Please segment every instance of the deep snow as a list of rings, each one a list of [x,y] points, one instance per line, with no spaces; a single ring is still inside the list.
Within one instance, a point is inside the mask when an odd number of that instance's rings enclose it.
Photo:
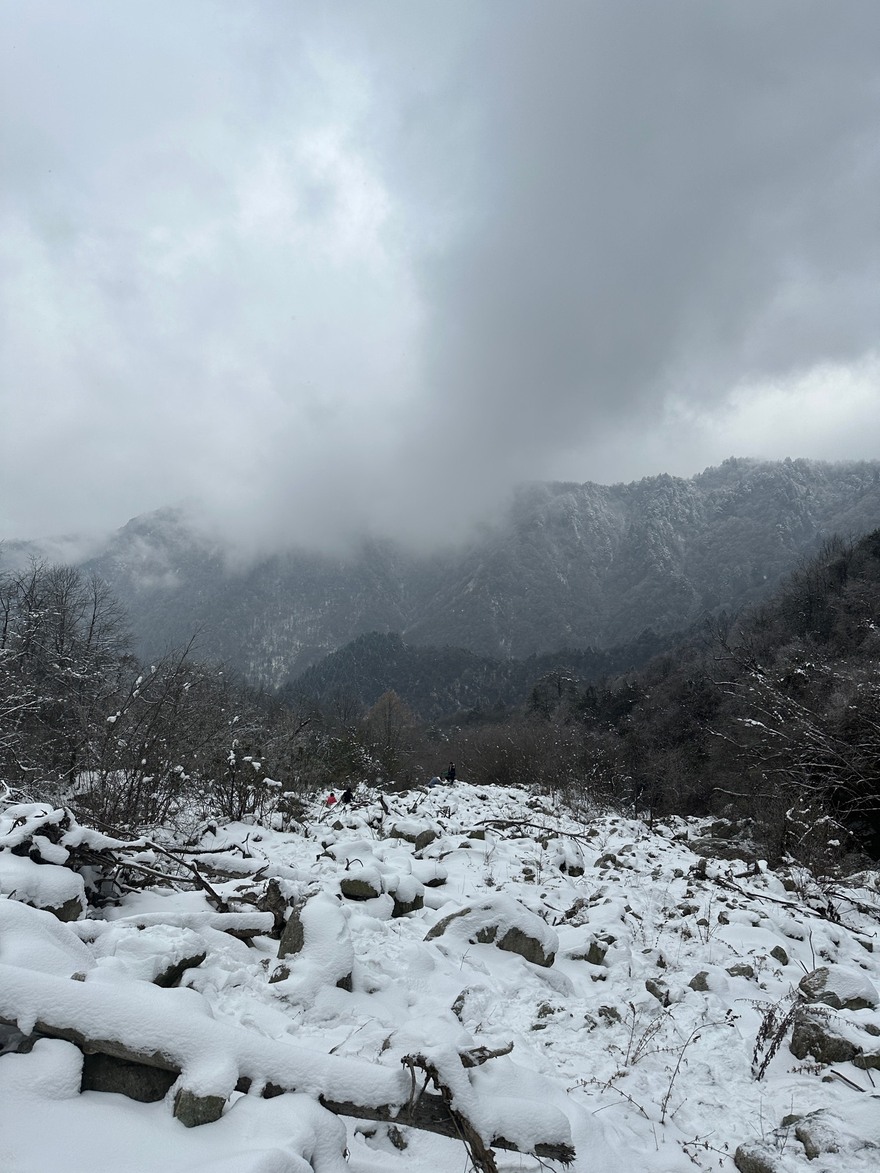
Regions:
[[[639,820],[570,810],[561,800],[522,789],[480,789],[458,784],[385,797],[389,815],[372,794],[352,808],[314,806],[303,826],[287,832],[240,823],[203,832],[203,861],[235,878],[211,877],[212,886],[241,911],[241,898],[276,878],[284,895],[303,904],[304,949],[279,962],[277,940],[258,934],[249,945],[224,933],[203,892],[155,886],[69,925],[18,902],[45,886],[73,891],[42,866],[0,850],[0,1014],[27,1032],[47,1008],[99,1036],[171,1055],[188,1087],[230,1097],[220,1121],[188,1130],[171,1115],[171,1103],[140,1104],[111,1093],[79,1092],[81,1053],[69,1042],[43,1038],[30,1053],[0,1055],[0,1168],[6,1173],[208,1173],[463,1172],[468,1162],[461,1142],[404,1128],[405,1150],[387,1125],[336,1117],[316,1103],[317,1094],[365,1103],[404,1103],[411,1088],[401,1057],[418,1051],[446,1074],[457,1105],[484,1136],[503,1135],[523,1148],[536,1139],[574,1143],[576,1173],[673,1173],[732,1168],[736,1146],[753,1141],[780,1172],[877,1173],[880,1159],[880,1075],[848,1063],[797,1061],[784,1040],[759,1081],[753,1074],[753,1050],[766,1010],[778,1002],[783,1012],[804,973],[827,964],[842,990],[861,989],[869,1001],[880,982],[880,896],[876,871],[824,888],[802,870],[777,874],[736,860],[708,860],[705,879],[687,842],[705,836],[703,823],[675,819],[651,830]],[[553,964],[535,964],[497,946],[508,929],[534,930]],[[259,1083],[291,1077],[299,1091],[268,1100],[232,1091],[240,1073]],[[871,1008],[832,1013],[862,1040],[880,1035],[880,1013]],[[173,990],[151,985],[162,966],[196,952],[206,956]],[[813,1133],[837,1148],[811,1160],[788,1117],[814,1114]],[[468,1048],[512,1045],[510,1053],[466,1071],[456,1057]],[[342,878],[367,876],[379,895],[359,902],[339,897]],[[498,1150],[499,1171],[539,1169],[536,1157]],[[8,846],[21,831],[8,811],[0,814],[0,843]],[[424,907],[395,918],[395,902],[419,896]],[[427,829],[438,836],[418,852],[411,840]],[[497,930],[492,944],[476,940],[489,923]],[[461,911],[440,935],[425,937],[446,918]],[[840,922],[820,916],[830,899]]]

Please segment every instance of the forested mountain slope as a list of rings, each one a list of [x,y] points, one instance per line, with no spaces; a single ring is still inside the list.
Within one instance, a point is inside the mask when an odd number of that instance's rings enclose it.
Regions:
[[[328,704],[342,698],[370,708],[385,692],[392,689],[417,717],[430,721],[466,712],[474,719],[502,713],[506,708],[525,704],[537,680],[549,674],[562,672],[585,682],[641,667],[648,659],[674,646],[675,637],[647,632],[639,639],[612,649],[567,649],[518,659],[482,656],[457,647],[416,646],[405,643],[399,634],[370,632],[330,654],[284,686],[283,695]]]
[[[830,539],[816,556],[793,573],[771,599],[736,616],[722,616],[691,639],[655,659],[641,671],[599,684],[549,677],[534,689],[531,709],[542,730],[542,745],[568,744],[564,765],[575,776],[599,778],[616,801],[628,791],[633,802],[659,812],[727,812],[751,818],[767,858],[795,856],[834,870],[851,850],[880,854],[880,631],[880,529],[853,543]],[[498,729],[481,731],[489,743],[500,741]]]
[[[455,646],[489,657],[525,657],[566,648],[608,648],[632,640],[648,628],[661,635],[683,629],[708,611],[735,610],[766,595],[803,556],[813,553],[827,534],[859,535],[880,524],[880,463],[828,464],[800,460],[771,463],[732,459],[689,480],[663,475],[628,484],[533,484],[519,490],[503,520],[457,551],[418,558],[388,542],[369,542],[348,559],[300,551],[278,555],[244,569],[230,570],[221,549],[193,531],[182,512],[169,509],[131,520],[86,567],[99,572],[129,612],[140,652],[151,657],[199,632],[200,655],[228,660],[256,683],[274,687],[365,632],[399,632],[409,645]]]

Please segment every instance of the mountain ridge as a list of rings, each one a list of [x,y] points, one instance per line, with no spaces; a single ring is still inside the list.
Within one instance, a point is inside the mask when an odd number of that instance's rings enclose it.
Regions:
[[[662,474],[626,484],[538,482],[518,488],[504,517],[455,550],[419,556],[388,540],[371,539],[348,556],[301,550],[273,555],[246,566],[231,566],[224,546],[196,530],[183,511],[170,508],[132,519],[110,539],[102,552],[81,564],[104,579],[130,613],[137,651],[148,658],[197,635],[202,657],[227,661],[254,683],[273,689],[367,632],[398,633],[411,646],[459,647],[480,656],[520,659],[564,649],[605,649],[627,644],[648,628],[661,637],[691,626],[705,614],[736,610],[764,597],[832,532],[854,537],[880,525],[880,462],[763,461],[732,458],[689,479]]]

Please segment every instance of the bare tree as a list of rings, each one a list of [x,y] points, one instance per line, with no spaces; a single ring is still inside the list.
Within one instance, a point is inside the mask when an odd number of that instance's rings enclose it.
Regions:
[[[51,780],[68,784],[84,766],[108,698],[116,687],[116,670],[129,641],[123,615],[104,582],[70,567],[52,566],[33,561],[27,570],[0,577],[0,713],[6,714],[1,747],[5,772],[12,777],[39,774]]]
[[[393,690],[387,690],[376,702],[368,712],[364,721],[364,732],[365,742],[385,779],[405,781],[410,780],[411,759],[417,722],[415,716]]]

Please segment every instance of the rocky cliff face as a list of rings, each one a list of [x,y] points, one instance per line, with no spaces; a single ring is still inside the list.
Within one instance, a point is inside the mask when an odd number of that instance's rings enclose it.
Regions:
[[[534,484],[518,491],[503,522],[456,553],[417,558],[390,543],[369,542],[348,559],[303,552],[281,554],[245,569],[230,570],[220,549],[190,529],[180,511],[164,510],[132,520],[88,566],[106,578],[129,610],[140,651],[151,656],[198,633],[200,655],[227,659],[259,682],[272,687],[366,631],[401,632],[409,644],[455,645],[483,655],[520,657],[570,647],[606,647],[629,641],[648,627],[661,635],[687,626],[707,611],[734,610],[761,597],[830,533],[855,536],[880,525],[880,463],[829,465],[799,460],[771,463],[732,459],[689,480],[661,475],[625,485]]]

